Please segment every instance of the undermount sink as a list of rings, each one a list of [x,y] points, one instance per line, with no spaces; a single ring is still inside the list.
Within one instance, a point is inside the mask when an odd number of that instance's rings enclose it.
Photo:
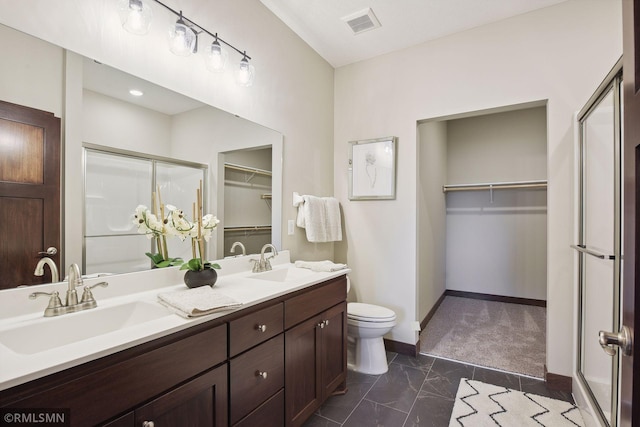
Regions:
[[[279,282],[283,282],[305,278],[315,273],[308,269],[290,267],[288,268],[283,268],[250,275],[249,278],[257,279],[261,280]]]
[[[158,304],[140,301],[136,301],[118,305],[94,309],[63,315],[56,317],[39,319],[31,323],[17,326],[0,331],[0,343],[16,353],[23,354],[33,354],[130,327],[167,316],[173,315],[170,311]]]

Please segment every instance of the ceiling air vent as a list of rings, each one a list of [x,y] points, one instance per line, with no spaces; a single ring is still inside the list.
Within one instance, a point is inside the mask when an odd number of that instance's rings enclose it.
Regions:
[[[368,8],[352,14],[341,18],[343,21],[347,23],[355,35],[359,34],[366,31],[380,27],[381,25],[371,8]]]

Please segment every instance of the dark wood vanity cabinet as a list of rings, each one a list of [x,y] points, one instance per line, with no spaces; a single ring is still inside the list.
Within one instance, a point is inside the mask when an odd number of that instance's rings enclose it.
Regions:
[[[0,408],[69,408],[71,426],[101,425],[111,427],[179,425],[200,426],[269,427],[301,425],[334,391],[344,385],[346,377],[346,277],[342,276],[259,304],[121,352],[0,392]]]
[[[285,385],[286,395],[285,413],[287,426],[300,426],[318,409],[327,398],[346,382],[346,339],[347,335],[346,284],[343,278],[324,287],[292,299],[285,302],[285,324],[296,324],[285,332],[285,365],[286,381]],[[298,323],[302,319],[307,319]]]

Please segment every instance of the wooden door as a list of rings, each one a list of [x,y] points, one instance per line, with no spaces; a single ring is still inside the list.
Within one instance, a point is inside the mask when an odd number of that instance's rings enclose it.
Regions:
[[[322,328],[322,369],[321,371],[323,391],[323,400],[332,394],[342,384],[346,381],[347,371],[347,306],[345,302],[328,310],[322,314],[322,319],[326,322],[324,328]]]
[[[168,426],[192,426],[196,427],[203,426],[220,427],[228,425],[228,410],[227,406],[228,400],[227,365],[225,364],[196,378],[177,388],[159,397],[135,411],[135,426],[147,425]]]
[[[322,385],[320,380],[321,358],[321,330],[319,326],[322,319],[319,315],[296,326],[285,333],[285,391],[286,396],[285,413],[287,426],[301,426],[322,403]]]
[[[0,219],[0,289],[12,288],[24,284],[32,285],[51,281],[50,271],[46,268],[44,277],[34,276],[35,265],[42,256],[38,254],[50,247],[60,248],[60,119],[55,117],[50,113],[0,101]],[[60,251],[51,258],[60,266]]]
[[[640,292],[636,292],[637,271],[639,267],[638,258],[640,254],[640,230],[635,226],[639,215],[637,194],[640,175],[640,0],[623,0],[623,71],[624,105],[623,117],[624,127],[624,154],[623,158],[624,170],[623,184],[624,188],[624,213],[623,282],[621,292],[623,304],[622,309],[622,323],[630,329],[633,340],[631,356],[623,356],[621,360],[620,379],[621,379],[620,402],[620,426],[633,426],[640,425],[640,367],[634,366],[634,359],[640,363],[640,358],[634,357],[640,349],[634,324],[640,326],[640,320],[635,309],[636,303],[640,298]]]

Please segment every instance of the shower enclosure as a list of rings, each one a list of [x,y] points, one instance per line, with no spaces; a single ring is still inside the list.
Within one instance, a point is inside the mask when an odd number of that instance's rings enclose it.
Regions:
[[[600,425],[617,426],[619,351],[601,342],[603,335],[620,329],[620,302],[622,234],[621,150],[622,68],[620,60],[578,116],[579,130],[579,180],[578,243],[572,247],[578,251],[578,305],[576,378],[582,398],[586,400],[584,407],[577,397],[579,406]]]

